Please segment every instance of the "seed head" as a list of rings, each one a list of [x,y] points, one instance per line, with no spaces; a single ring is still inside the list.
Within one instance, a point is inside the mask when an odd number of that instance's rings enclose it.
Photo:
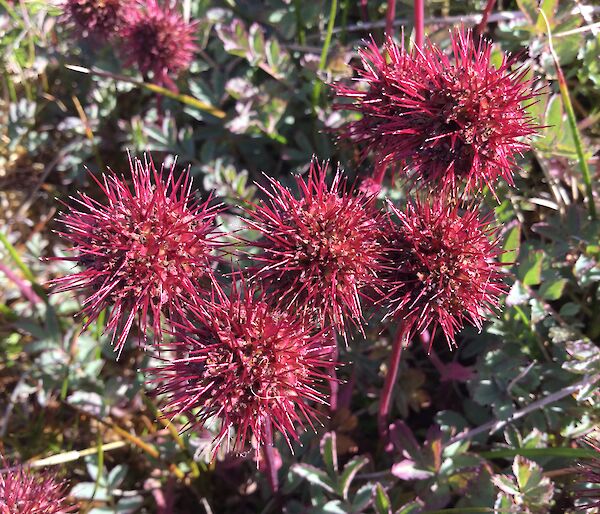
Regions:
[[[31,470],[20,465],[10,467],[4,459],[0,461],[6,469],[0,470],[0,514],[65,514],[77,511],[77,508],[66,501],[66,494],[67,485],[56,478],[52,474],[44,472],[33,473]]]
[[[66,18],[70,21],[87,36],[91,36],[101,40],[107,39],[118,30],[123,12],[129,0],[64,0],[63,7]]]
[[[373,40],[361,51],[362,67],[359,81],[367,85],[366,89],[347,87],[341,84],[333,86],[339,97],[350,99],[353,103],[338,104],[336,108],[353,110],[362,114],[362,119],[346,124],[343,136],[354,142],[364,144],[364,155],[373,152],[382,164],[395,168],[399,166],[403,173],[412,168],[411,182],[420,181],[432,189],[454,191],[464,182],[466,191],[476,191],[486,184],[492,191],[498,177],[512,185],[512,170],[515,165],[515,155],[528,148],[526,138],[534,133],[537,127],[522,104],[536,95],[531,90],[531,81],[526,79],[527,69],[513,69],[514,59],[504,58],[497,68],[492,61],[492,44],[482,39],[475,43],[471,31],[459,29],[451,32],[452,59],[429,41],[422,50],[409,51],[389,38],[381,52]]]
[[[499,253],[497,236],[487,221],[481,221],[478,210],[472,208],[460,215],[457,207],[449,205],[442,200],[436,198],[431,204],[420,202],[409,203],[404,213],[390,204],[389,228],[386,234],[386,269],[383,275],[386,293],[381,301],[388,310],[387,316],[398,319],[407,338],[426,329],[432,329],[432,339],[438,326],[443,331],[450,347],[456,346],[455,337],[467,322],[481,329],[484,317],[498,307],[500,295],[505,292],[500,265],[496,259]]]
[[[253,435],[259,445],[269,442],[266,432],[267,423],[282,433],[288,442],[297,438],[296,426],[304,427],[305,422],[312,427],[316,412],[307,402],[326,403],[325,394],[319,390],[318,384],[326,375],[325,369],[334,365],[327,359],[332,349],[326,346],[327,334],[315,330],[289,312],[278,311],[268,304],[261,292],[247,289],[240,291],[234,288],[229,298],[220,292],[215,303],[208,307],[208,314],[194,308],[188,324],[177,330],[174,345],[165,345],[160,355],[165,365],[150,370],[159,384],[156,394],[166,394],[167,402],[164,413],[173,416],[190,411],[196,412],[196,424],[202,426],[209,418],[216,417],[221,420],[221,430],[215,438],[216,448],[229,436],[232,429],[236,431],[234,449],[241,450]],[[176,357],[171,360],[165,359],[171,350]]]
[[[297,200],[289,190],[273,179],[269,179],[271,191],[263,190],[268,199],[249,212],[249,226],[260,232],[262,237],[255,243],[262,251],[257,257],[256,276],[269,286],[272,295],[284,310],[293,309],[310,318],[316,318],[321,326],[331,325],[339,332],[344,333],[348,320],[358,326],[362,320],[361,297],[367,287],[376,285],[381,250],[379,241],[381,218],[376,208],[374,195],[363,192],[353,195],[347,191],[345,181],[338,171],[330,187],[326,185],[327,163],[322,166],[313,159],[307,178],[296,178],[301,197]]]
[[[148,0],[142,3],[132,3],[130,8],[126,10],[124,17],[124,23],[120,31],[122,39],[122,51],[128,65],[135,65],[144,75],[153,72],[155,81],[171,85],[172,81],[169,75],[177,75],[183,70],[188,68],[193,59],[196,48],[194,40],[195,23],[186,23],[175,8],[168,5],[162,5],[156,0]]]
[[[597,452],[597,457],[588,460],[584,463],[579,464],[580,473],[578,479],[578,486],[575,492],[576,496],[582,501],[581,507],[588,509],[600,509],[600,442],[597,437],[589,436],[584,439],[586,445]]]
[[[177,320],[190,300],[202,297],[214,281],[213,266],[216,259],[214,251],[218,244],[215,240],[214,223],[218,210],[205,203],[199,204],[194,202],[188,170],[175,180],[174,165],[165,177],[164,168],[157,172],[152,161],[130,161],[133,189],[129,188],[124,179],[111,172],[97,182],[107,199],[101,203],[81,192],[72,205],[59,221],[68,229],[60,234],[73,245],[72,250],[78,255],[61,259],[78,263],[83,270],[55,280],[56,292],[71,290],[83,290],[90,294],[83,303],[83,312],[91,324],[105,308],[112,307],[107,324],[107,330],[112,331],[116,351],[121,351],[136,317],[142,334],[146,335],[147,328],[151,323],[155,337],[161,338],[161,313]]]

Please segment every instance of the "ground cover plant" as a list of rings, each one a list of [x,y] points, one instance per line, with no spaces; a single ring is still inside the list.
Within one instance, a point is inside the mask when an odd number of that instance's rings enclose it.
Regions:
[[[230,513],[554,513],[597,512],[600,507],[600,394],[600,225],[597,218],[600,126],[600,8],[577,1],[318,1],[0,0],[0,36],[2,75],[0,159],[0,513]]]

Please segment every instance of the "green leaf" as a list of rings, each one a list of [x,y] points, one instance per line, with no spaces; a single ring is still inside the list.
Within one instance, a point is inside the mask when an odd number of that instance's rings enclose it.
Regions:
[[[379,482],[377,483],[375,493],[375,509],[378,514],[391,514],[391,503],[389,498],[386,492]]]
[[[537,285],[541,283],[541,279],[542,265],[544,257],[544,251],[538,250],[529,255],[528,259],[520,267],[519,275],[522,279],[523,284],[527,286]]]
[[[423,507],[418,501],[414,501],[404,505],[397,510],[395,514],[421,514]],[[486,512],[492,512],[489,508]]]
[[[505,263],[513,263],[517,260],[519,252],[520,245],[521,229],[520,225],[517,225],[511,229],[506,236],[503,248],[504,252],[500,256],[500,262]]]
[[[510,495],[519,495],[520,493],[517,485],[512,478],[504,475],[493,475],[492,480],[493,484],[503,492]]]
[[[325,434],[321,441],[320,448],[322,457],[328,473],[331,477],[336,477],[338,470],[337,452],[336,445],[336,435],[333,431]]]
[[[530,296],[529,291],[525,288],[521,282],[517,280],[511,287],[508,296],[507,294],[506,302],[508,306],[512,306],[521,305],[527,302]]]
[[[545,15],[551,28],[554,26],[554,18],[558,5],[559,0],[542,0],[539,8]],[[537,17],[536,28],[539,33],[546,33],[546,23],[541,13],[539,13]]]
[[[359,488],[354,497],[352,503],[352,508],[353,512],[362,512],[371,502],[373,494],[374,486],[372,483],[367,483]]]
[[[535,21],[537,21],[538,15],[538,6],[536,0],[517,0],[517,4],[519,8],[525,15],[529,23],[532,27]]]
[[[310,482],[310,483],[322,488],[326,491],[331,493],[335,493],[335,484],[327,474],[326,472],[314,466],[300,462],[299,464],[295,464],[289,469],[294,473]]]
[[[352,481],[358,471],[368,463],[368,459],[365,457],[354,457],[345,465],[342,473],[339,479],[337,490],[340,495],[346,500],[348,499],[348,492]]]
[[[559,95],[555,94],[549,99],[547,106],[544,124],[548,126],[545,130],[555,133],[560,132],[563,124],[563,113],[562,102]]]
[[[565,287],[568,282],[567,279],[559,279],[553,281],[544,283],[541,287],[539,293],[542,298],[552,301],[557,300],[562,296]]]

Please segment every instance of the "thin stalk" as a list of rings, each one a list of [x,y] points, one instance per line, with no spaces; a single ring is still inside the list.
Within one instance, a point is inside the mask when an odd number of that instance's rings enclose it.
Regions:
[[[320,58],[319,69],[318,67],[320,73],[325,69],[327,62],[327,57],[331,40],[337,12],[337,0],[332,0],[331,3],[329,18],[326,35]],[[317,75],[312,94],[312,100],[313,110],[315,110],[319,100],[322,84],[322,82]]]
[[[596,220],[596,212],[590,171],[585,154],[570,96],[566,80],[560,66],[559,60],[553,46],[551,29],[547,18],[543,10],[538,10],[545,22],[548,35],[548,46],[553,59],[557,75],[559,88],[562,100],[567,116],[569,126],[575,145],[587,197],[589,215],[592,220]]]
[[[384,38],[393,37],[394,30],[393,25],[395,19],[396,9],[396,0],[388,0],[387,4],[386,21],[386,25]]]
[[[423,48],[424,40],[424,0],[414,0],[414,18],[415,40],[415,46],[420,49]]]
[[[6,266],[0,261],[0,272],[4,273],[8,279],[14,283],[19,289],[24,297],[33,305],[40,304],[41,300],[30,285],[26,281],[22,279],[13,272]]]
[[[368,22],[369,20],[368,5],[368,0],[360,0],[360,4],[361,18],[363,22]]]
[[[481,21],[477,25],[475,29],[475,35],[480,36],[485,32],[490,15],[495,5],[496,0],[487,0],[486,6],[483,11]]]
[[[329,373],[330,375],[329,385],[330,387],[330,410],[332,413],[336,411],[338,407],[338,402],[339,382],[337,378],[336,373],[335,365],[337,362],[339,353],[337,343],[337,337],[335,332],[332,328],[331,342],[332,346],[331,355],[332,361],[334,364],[331,368]]]
[[[265,433],[266,441],[263,446],[263,450],[269,483],[273,492],[275,493],[279,490],[278,473],[275,461],[275,452],[273,444],[273,436],[271,420],[267,418],[265,425]]]
[[[173,424],[163,414],[153,402],[142,392],[140,392],[141,397],[143,402],[153,415],[163,427],[167,429],[175,442],[188,458],[188,465],[190,466],[192,477],[197,478],[200,476],[200,470],[197,464],[193,459],[179,433]]]
[[[306,34],[302,17],[301,12],[301,4],[300,0],[294,0],[294,6],[296,21],[296,28],[298,37],[298,41],[300,45],[306,45]]]
[[[226,117],[226,112],[186,94],[177,93],[156,84],[136,80],[126,76],[115,74],[94,68],[89,68],[73,65],[64,65],[67,69],[81,73],[107,78],[131,84],[178,101],[186,105],[189,105],[197,109],[208,113],[216,117],[221,119]]]
[[[350,2],[349,0],[342,0],[342,11],[341,28],[340,41],[342,44],[346,44],[347,35],[347,31],[346,29],[348,21]]]
[[[403,328],[399,327],[395,335],[392,347],[392,351],[389,362],[387,374],[385,378],[383,390],[382,390],[378,416],[378,424],[380,436],[383,437],[387,436],[388,430],[388,420],[393,394],[393,389],[396,382],[401,356],[406,337]]]
[[[519,419],[534,411],[545,407],[575,393],[584,388],[597,383],[600,379],[600,374],[585,377],[585,378],[579,382],[561,389],[528,405],[522,409],[514,413],[507,419],[499,421],[493,420],[473,429],[460,433],[449,440],[445,445],[446,447],[456,442],[472,438],[480,434],[488,433],[492,434]]]
[[[96,162],[100,170],[106,169],[105,168],[103,161],[97,146],[93,132],[88,118],[82,105],[77,96],[72,95],[72,100],[79,117],[84,127],[85,134],[91,145]]]
[[[41,285],[38,284],[33,273],[27,265],[23,262],[14,246],[10,242],[4,233],[0,232],[0,243],[7,251],[9,255],[27,280],[31,283],[33,290],[47,305],[48,303],[48,297],[46,292]]]

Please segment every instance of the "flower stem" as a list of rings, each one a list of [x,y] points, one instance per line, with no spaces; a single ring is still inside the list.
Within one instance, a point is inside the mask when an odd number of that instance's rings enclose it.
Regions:
[[[423,47],[424,41],[424,0],[414,0],[414,17],[415,39],[415,46],[420,49],[424,48]]]
[[[332,346],[331,353],[331,357],[333,364],[330,370],[330,378],[329,382],[330,388],[330,410],[332,413],[336,411],[338,406],[338,397],[339,383],[336,374],[335,366],[339,355],[337,343],[337,339],[335,331],[332,328],[331,336],[332,340],[331,341]]]
[[[306,36],[302,17],[301,8],[301,4],[300,0],[294,0],[294,8],[295,12],[296,22],[298,41],[300,45],[306,45]]]
[[[271,420],[270,418],[266,420],[265,427],[265,435],[266,441],[263,446],[263,450],[269,483],[273,492],[275,493],[279,490],[278,475],[278,471],[275,462],[275,458],[273,442],[273,437]]]
[[[483,11],[481,21],[477,25],[475,29],[475,35],[480,36],[485,32],[490,14],[494,7],[497,0],[487,0],[486,6]]]
[[[386,25],[384,37],[392,37],[394,30],[393,25],[395,17],[396,9],[396,0],[388,0],[387,5],[386,21]]]
[[[382,438],[386,438],[388,431],[388,420],[393,394],[393,390],[396,380],[404,342],[408,338],[403,329],[399,327],[395,335],[392,347],[392,351],[389,362],[388,369],[383,388],[379,407],[378,420],[379,433]]]
[[[332,0],[331,5],[326,35],[320,58],[319,69],[318,67],[320,73],[325,69],[327,62],[327,58],[329,47],[331,43],[332,36],[337,10],[337,0]],[[318,103],[322,85],[321,79],[317,76],[312,93],[312,100],[313,110],[315,109]]]
[[[585,154],[575,115],[569,93],[568,86],[560,65],[558,57],[553,47],[551,29],[544,11],[540,9],[539,12],[545,22],[548,35],[548,43],[549,49],[554,61],[555,68],[557,73],[558,83],[562,101],[566,112],[570,130],[572,135],[576,150],[588,201],[588,207],[590,218],[596,220],[596,212],[590,171]]]

